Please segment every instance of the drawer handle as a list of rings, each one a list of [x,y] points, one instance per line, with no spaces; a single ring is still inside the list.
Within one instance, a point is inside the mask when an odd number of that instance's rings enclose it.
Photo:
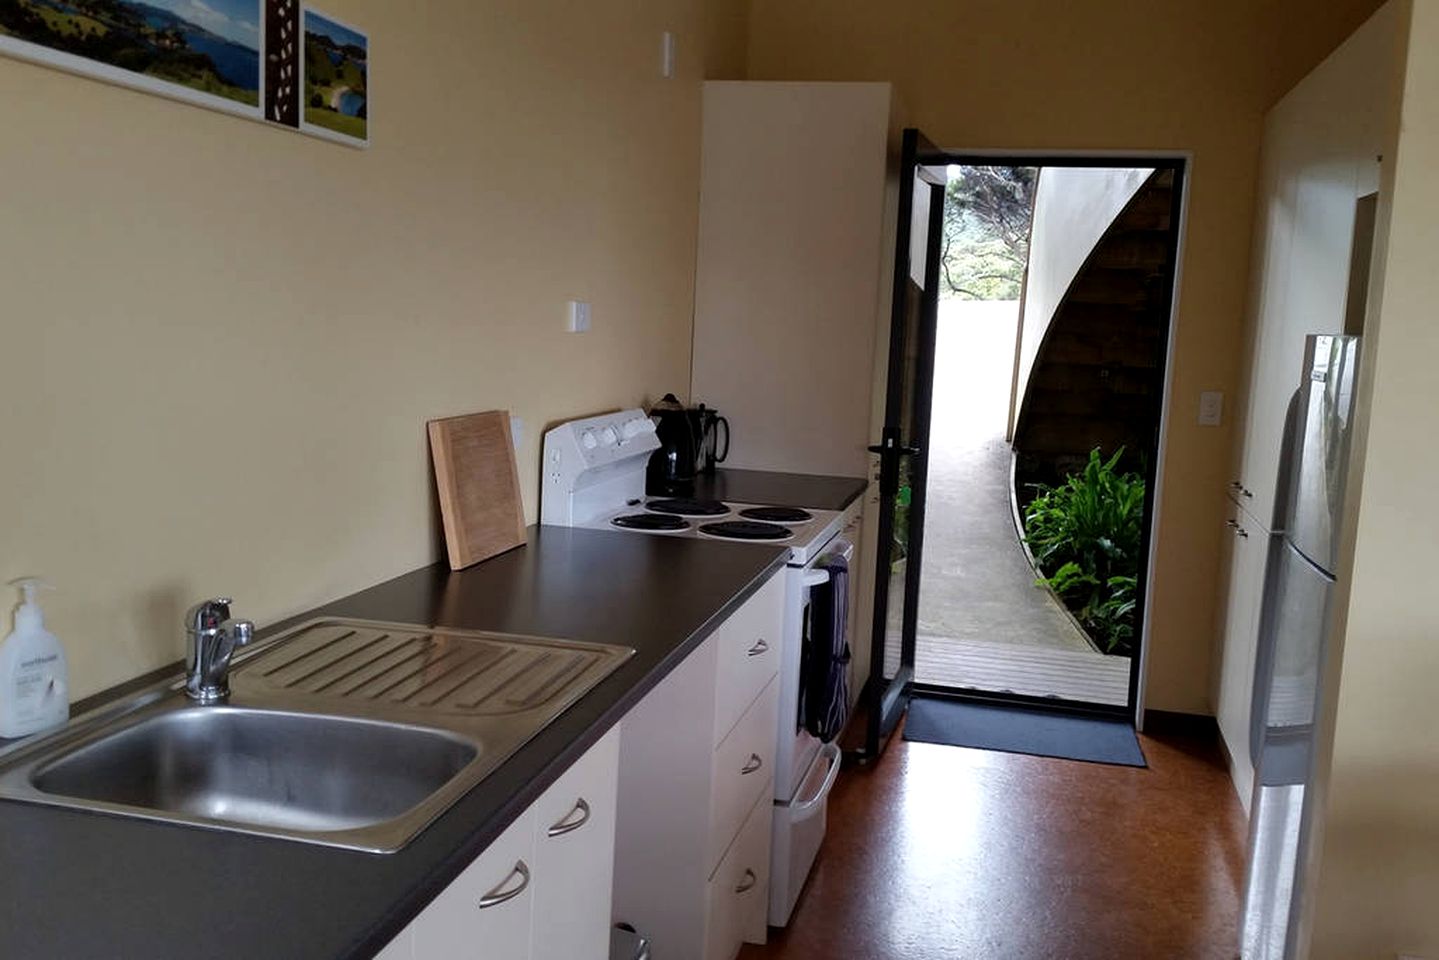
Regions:
[[[735,894],[742,894],[746,893],[755,887],[758,881],[756,873],[751,869],[746,869],[741,880],[734,890]]]
[[[1234,530],[1239,537],[1248,538],[1249,534],[1243,526],[1233,519],[1226,520],[1226,524]]]
[[[510,874],[499,884],[479,900],[478,907],[484,909],[497,906],[515,898],[526,890],[530,882],[530,871],[526,863],[522,860],[517,860],[515,865]],[[519,877],[519,882],[511,889],[503,889],[515,877]]]
[[[753,646],[748,649],[747,653],[749,657],[753,657],[761,655],[765,653],[770,649],[766,639],[760,638]]]
[[[1229,485],[1231,489],[1247,498],[1253,498],[1253,493],[1246,488],[1241,481],[1232,481]]]
[[[752,753],[748,761],[740,771],[742,775],[749,775],[759,770],[763,765],[763,760],[758,754]]]
[[[591,816],[591,809],[587,802],[584,798],[579,798],[570,812],[558,822],[548,828],[547,836],[552,838],[564,835],[579,829],[587,823]]]

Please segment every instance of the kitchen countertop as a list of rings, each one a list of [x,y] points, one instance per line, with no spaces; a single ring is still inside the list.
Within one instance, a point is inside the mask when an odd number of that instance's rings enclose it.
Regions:
[[[789,506],[842,511],[865,493],[869,483],[865,478],[815,475],[739,469],[720,468],[713,474],[703,474],[695,479],[693,496],[700,498],[742,503]]]
[[[516,753],[401,851],[383,855],[3,801],[0,810],[0,955],[9,958],[208,958],[368,958],[387,943],[557,777],[781,566],[788,552],[780,548],[558,527],[530,527],[528,545],[456,574],[442,564],[420,569],[276,625],[264,634],[316,616],[344,616],[625,644],[638,652]]]

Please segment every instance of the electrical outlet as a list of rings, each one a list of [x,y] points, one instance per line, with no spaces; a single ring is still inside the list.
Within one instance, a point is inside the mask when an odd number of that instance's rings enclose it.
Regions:
[[[1202,426],[1218,427],[1222,422],[1223,402],[1223,393],[1218,391],[1207,391],[1201,393],[1200,397],[1198,423]]]

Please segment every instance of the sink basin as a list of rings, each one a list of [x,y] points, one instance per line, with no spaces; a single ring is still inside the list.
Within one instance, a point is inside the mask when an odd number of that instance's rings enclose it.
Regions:
[[[184,696],[183,681],[165,683],[72,721],[61,730],[0,754],[0,798],[383,853],[397,851],[635,652],[629,647],[347,619],[324,619],[305,623],[243,652],[231,666],[231,695],[227,704],[198,706]]]
[[[436,730],[340,717],[221,707],[189,707],[154,715],[70,751],[36,769],[29,780],[42,793],[147,810],[183,818],[315,833],[351,831],[399,818],[439,790],[479,755],[479,745]]]

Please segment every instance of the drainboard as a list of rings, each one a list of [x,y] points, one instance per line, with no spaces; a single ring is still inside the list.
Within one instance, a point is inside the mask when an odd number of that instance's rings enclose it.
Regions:
[[[573,683],[600,670],[607,674],[616,660],[628,655],[628,649],[550,640],[345,621],[321,621],[304,626],[285,636],[283,644],[244,661],[232,674],[235,690],[308,697],[317,701],[351,702],[368,709],[393,705],[471,717],[501,717],[543,709],[573,691]]]

